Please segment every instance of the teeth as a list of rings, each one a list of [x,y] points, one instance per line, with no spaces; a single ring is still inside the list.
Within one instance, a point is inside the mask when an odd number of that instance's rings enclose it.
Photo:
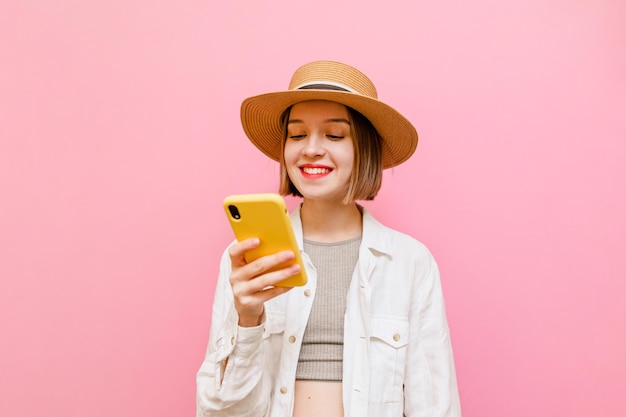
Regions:
[[[330,169],[326,168],[314,168],[306,167],[302,169],[305,173],[313,175],[322,174],[329,172],[330,172]]]

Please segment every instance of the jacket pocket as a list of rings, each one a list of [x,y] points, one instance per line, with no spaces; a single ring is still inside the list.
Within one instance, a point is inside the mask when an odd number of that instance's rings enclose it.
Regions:
[[[268,338],[273,335],[283,334],[285,330],[286,324],[286,314],[282,311],[266,310],[265,325],[264,329],[263,338]]]
[[[409,325],[408,320],[400,318],[372,317],[371,322],[370,351],[370,403],[397,403],[403,401],[403,386],[405,373],[407,348],[409,337]]]

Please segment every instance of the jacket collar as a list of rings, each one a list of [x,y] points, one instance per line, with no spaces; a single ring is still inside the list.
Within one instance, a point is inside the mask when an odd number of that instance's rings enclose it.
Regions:
[[[382,254],[390,256],[392,255],[391,237],[388,228],[380,223],[374,217],[365,207],[359,206],[362,212],[363,222],[362,247],[366,247],[374,254]],[[300,205],[291,212],[290,216],[294,232],[300,251],[303,251],[303,238],[302,223],[300,213]]]

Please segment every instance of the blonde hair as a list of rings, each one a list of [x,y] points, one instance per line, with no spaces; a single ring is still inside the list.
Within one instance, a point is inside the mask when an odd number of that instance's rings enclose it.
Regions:
[[[377,194],[382,184],[382,150],[381,139],[371,122],[360,113],[353,109],[346,106],[351,124],[351,136],[354,147],[354,163],[347,193],[344,199],[344,203],[352,203],[358,200],[373,200]],[[287,128],[291,107],[282,112],[281,123],[283,134],[283,139],[281,145],[280,168],[280,179],[279,194],[284,195],[290,195],[302,197],[302,195],[289,178],[284,161],[284,148],[287,136]]]

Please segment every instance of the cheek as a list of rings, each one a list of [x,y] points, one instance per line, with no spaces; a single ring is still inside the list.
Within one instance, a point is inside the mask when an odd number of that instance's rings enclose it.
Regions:
[[[289,142],[286,142],[284,146],[283,152],[283,156],[286,163],[293,159],[295,153],[295,149],[294,145]]]
[[[353,166],[354,162],[354,149],[352,145],[348,146],[342,147],[341,152],[342,161],[347,165],[351,167]]]
[[[301,144],[298,142],[289,141],[285,143],[283,153],[284,163],[288,171],[293,171],[294,167],[297,163],[300,157],[301,153]]]

